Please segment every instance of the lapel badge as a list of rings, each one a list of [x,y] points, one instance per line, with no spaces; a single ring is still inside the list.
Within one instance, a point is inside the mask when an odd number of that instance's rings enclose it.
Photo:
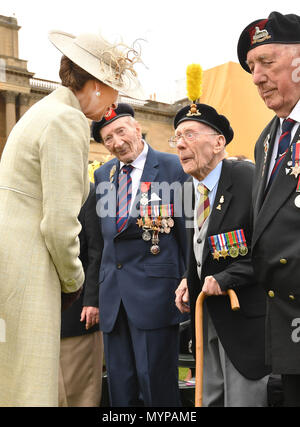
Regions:
[[[222,207],[222,206],[223,205],[219,204],[216,209],[220,211],[221,211]]]
[[[111,168],[110,173],[110,181],[112,184],[116,170],[116,165],[115,165]]]
[[[265,169],[269,147],[270,134],[268,134],[264,142],[264,161],[262,171],[262,176],[264,175]]]
[[[220,199],[219,203],[223,204],[225,201],[225,199],[223,195],[222,195]]]
[[[113,183],[112,185],[114,178],[114,177],[116,170],[116,165],[115,165],[111,168],[110,173],[110,177],[111,189],[113,189]]]

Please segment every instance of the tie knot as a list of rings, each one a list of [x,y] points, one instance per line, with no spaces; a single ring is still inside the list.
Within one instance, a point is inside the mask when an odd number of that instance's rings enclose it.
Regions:
[[[121,170],[124,173],[128,175],[132,172],[133,168],[133,166],[131,165],[124,165]]]
[[[197,186],[198,192],[202,195],[206,196],[208,195],[208,191],[209,191],[207,187],[203,184],[198,184],[198,188]]]
[[[291,131],[295,123],[296,122],[292,119],[288,118],[289,119],[285,119],[282,124],[282,133],[289,132]]]

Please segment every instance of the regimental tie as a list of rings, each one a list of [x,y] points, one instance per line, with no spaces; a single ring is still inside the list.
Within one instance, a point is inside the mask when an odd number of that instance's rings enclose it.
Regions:
[[[117,204],[117,210],[116,219],[118,233],[123,230],[128,220],[131,200],[132,194],[132,180],[130,175],[133,169],[133,165],[124,165],[121,170],[119,176],[118,181]]]
[[[200,196],[197,208],[197,222],[199,230],[200,230],[203,224],[208,216],[210,212],[210,204],[208,194],[209,190],[206,186],[202,184],[198,184],[197,188]]]
[[[293,127],[295,123],[295,121],[289,118],[283,121],[282,126],[282,132],[279,140],[277,156],[275,162],[270,178],[270,179],[267,187],[266,194],[269,189],[272,183],[280,168],[280,166],[287,152],[288,152],[291,140],[291,132]]]

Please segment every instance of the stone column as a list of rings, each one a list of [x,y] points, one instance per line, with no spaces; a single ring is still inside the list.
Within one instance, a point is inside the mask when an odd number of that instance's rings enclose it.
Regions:
[[[14,92],[8,91],[2,92],[3,95],[6,103],[6,134],[7,138],[8,136],[16,122],[16,107],[15,103],[16,97],[18,94]]]
[[[29,106],[30,95],[26,94],[20,94],[19,98],[20,108],[20,117],[22,117],[24,113],[28,110]]]

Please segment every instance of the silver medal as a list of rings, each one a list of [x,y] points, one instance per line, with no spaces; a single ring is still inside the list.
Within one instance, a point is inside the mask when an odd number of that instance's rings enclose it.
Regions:
[[[151,240],[151,234],[150,232],[146,230],[147,231],[144,231],[142,235],[142,239],[147,242]]]
[[[294,202],[296,207],[299,208],[300,208],[300,195],[298,195],[295,199],[295,201]]]

